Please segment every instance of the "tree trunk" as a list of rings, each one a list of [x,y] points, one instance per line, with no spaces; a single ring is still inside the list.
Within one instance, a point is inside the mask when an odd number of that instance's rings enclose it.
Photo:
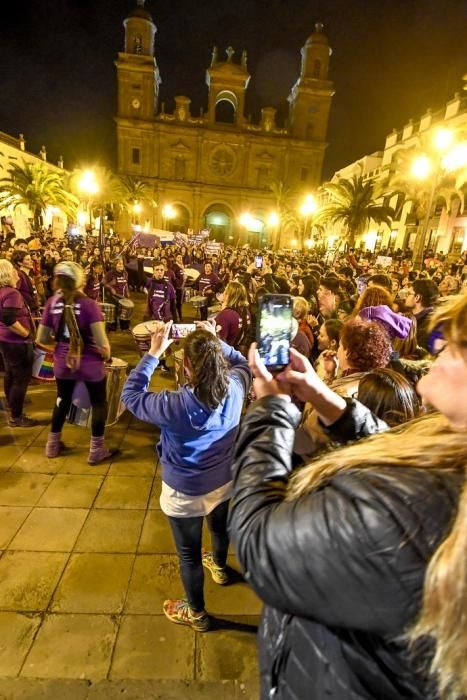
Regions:
[[[39,232],[41,228],[41,223],[42,219],[41,210],[40,208],[36,208],[34,211],[33,220],[34,230],[35,232]]]

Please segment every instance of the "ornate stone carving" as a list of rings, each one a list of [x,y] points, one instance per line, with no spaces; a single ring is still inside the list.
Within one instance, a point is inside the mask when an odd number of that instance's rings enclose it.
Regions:
[[[223,145],[215,147],[211,153],[209,161],[211,171],[218,176],[228,176],[232,174],[235,168],[236,164],[235,154],[230,147]]]

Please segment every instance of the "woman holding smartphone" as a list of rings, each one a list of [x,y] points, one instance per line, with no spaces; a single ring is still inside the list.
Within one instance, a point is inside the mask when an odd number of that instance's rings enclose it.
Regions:
[[[162,610],[170,621],[192,627],[196,631],[208,631],[210,623],[205,607],[203,585],[204,581],[203,566],[209,570],[215,582],[222,585],[228,582],[226,565],[229,542],[227,531],[228,504],[231,492],[231,468],[233,449],[244,401],[250,387],[251,376],[246,359],[232,347],[217,339],[212,323],[198,323],[198,329],[187,336],[185,343],[184,372],[189,381],[176,391],[150,392],[147,386],[164,353],[173,342],[170,338],[172,323],[170,320],[162,330],[152,334],[150,350],[130,374],[122,392],[122,399],[127,408],[138,418],[161,428],[161,437],[157,448],[162,468],[162,490],[160,500],[161,509],[168,516],[180,562],[180,572],[187,600],[165,600]],[[203,553],[201,546],[203,518],[206,517],[211,534],[213,553]]]

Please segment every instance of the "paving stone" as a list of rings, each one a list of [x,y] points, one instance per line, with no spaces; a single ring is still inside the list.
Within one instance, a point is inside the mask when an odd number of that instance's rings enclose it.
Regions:
[[[103,480],[103,476],[93,475],[86,476],[58,474],[54,476],[47,490],[43,494],[38,505],[43,506],[62,507],[90,508],[101,485]]]
[[[86,700],[89,690],[90,685],[89,681],[69,680],[60,679],[46,680],[16,678],[18,679],[0,679],[0,700]]]
[[[207,633],[198,636],[196,657],[197,671],[196,678],[207,681],[228,679],[235,680],[247,680],[258,677],[256,628],[254,624],[246,624],[242,625],[241,621],[250,619],[238,617],[236,621],[229,621],[228,627],[222,628],[222,621],[215,620],[216,627]]]
[[[146,509],[153,478],[145,477],[112,476],[107,476],[94,505],[97,508],[111,508]]]
[[[118,554],[110,554],[84,553],[72,555],[53,598],[51,608],[53,612],[100,613],[120,613],[123,607],[133,564],[134,555]]]
[[[5,552],[0,560],[0,610],[35,611],[45,610],[47,606],[65,565],[68,555],[60,553],[38,552]]]
[[[14,444],[26,446],[32,444],[37,437],[44,431],[46,430],[45,420],[42,424],[29,428],[11,428],[6,425],[2,426],[3,439],[1,444]]]
[[[161,510],[160,505],[160,498],[162,483],[159,473],[159,467],[157,473],[157,474],[154,480],[153,486],[148,506],[148,509],[153,510]]]
[[[123,616],[114,653],[110,678],[157,678],[194,679],[194,666],[195,634],[190,629],[170,623],[163,615],[149,616],[139,615],[135,616]]]
[[[24,507],[0,506],[0,549],[5,548],[21,526],[31,511],[31,507]]]
[[[132,553],[136,552],[144,518],[144,510],[126,510],[92,509],[75,546],[75,552],[109,552]]]
[[[122,454],[118,460],[112,464],[109,470],[109,476],[142,476],[153,477],[156,472],[156,467],[154,455],[148,455],[145,460],[140,450],[135,450],[127,451],[121,446]]]
[[[0,473],[0,505],[15,506],[34,506],[50,483],[53,477],[41,474],[23,474],[7,472],[8,473]]]
[[[207,682],[157,679],[159,680],[104,680],[92,684],[87,700],[113,700],[120,697],[126,700],[214,700],[241,700],[257,700],[259,693],[248,695],[236,695],[241,685],[231,681],[215,682]],[[242,683],[243,689],[247,685]]]
[[[205,570],[205,581],[204,586],[207,611],[213,615],[258,615],[262,608],[262,603],[251,588],[243,581],[239,572],[239,568],[238,564],[233,556],[228,556],[228,564],[233,571],[232,582],[228,585],[224,586],[220,586],[214,583],[211,576],[207,570]]]
[[[164,600],[171,598],[178,598],[183,596],[183,588],[179,577],[178,558],[174,555],[137,555],[130,583],[125,609],[125,613],[146,614],[160,614]]]
[[[22,677],[49,678],[58,678],[100,679],[106,677],[109,667],[117,630],[116,622],[109,616],[99,615],[50,615],[45,620],[34,642],[21,673]]]
[[[146,516],[138,549],[139,552],[143,553],[176,554],[176,549],[171,530],[167,516],[160,510],[148,510]]]
[[[19,455],[17,460],[11,468],[12,472],[40,473],[49,474],[56,474],[70,461],[76,460],[76,455],[71,451],[57,458],[51,459],[47,458],[45,454],[45,447],[41,446],[37,447],[34,445],[28,448],[23,454]],[[77,451],[79,448],[75,448]]]
[[[49,551],[59,551],[68,552],[72,549],[89,511],[85,509],[69,508],[35,508],[24,523],[10,544],[9,549],[16,550]]]
[[[16,676],[19,671],[33,639],[35,633],[41,622],[40,615],[29,615],[19,614],[15,612],[0,612],[0,677]]]
[[[0,444],[0,471],[7,471],[18,459],[27,447],[26,445],[12,444]]]

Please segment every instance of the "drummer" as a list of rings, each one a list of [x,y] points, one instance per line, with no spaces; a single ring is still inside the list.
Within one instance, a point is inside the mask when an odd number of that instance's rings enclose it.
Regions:
[[[182,309],[185,283],[186,277],[185,277],[183,257],[182,254],[177,254],[172,269],[174,276],[174,286],[176,294],[176,303],[179,320],[182,321]]]
[[[54,352],[54,371],[57,384],[57,399],[53,409],[51,431],[48,436],[45,453],[48,458],[58,457],[62,448],[61,435],[62,429],[71,406],[73,394],[76,382],[80,381],[86,384],[92,408],[91,437],[88,464],[96,465],[111,458],[118,451],[107,449],[104,444],[104,433],[107,414],[107,405],[105,361],[110,359],[111,351],[105,328],[102,312],[98,304],[83,293],[84,274],[82,268],[74,262],[61,262],[54,268],[54,283],[55,295],[48,300],[37,332],[37,343],[47,346],[56,341]]]
[[[176,304],[176,294],[173,285],[164,278],[165,272],[165,267],[162,262],[158,262],[154,265],[153,272],[153,276],[146,282],[146,293],[148,294],[147,315],[150,319],[167,322],[171,320],[178,323],[178,314]]]
[[[201,320],[207,320],[208,316],[208,307],[214,303],[215,295],[221,286],[221,281],[218,276],[218,275],[213,272],[213,268],[211,262],[206,262],[204,265],[204,269],[197,283],[199,293],[207,298],[207,302],[206,306],[200,308],[200,314]]]
[[[102,298],[102,287],[103,265],[100,259],[94,259],[91,263],[89,272],[87,276],[84,288],[84,294],[95,301],[97,301]]]
[[[127,330],[131,321],[119,319],[119,299],[129,299],[129,294],[128,275],[125,269],[122,258],[117,258],[110,271],[106,273],[104,280],[105,298],[107,303],[112,303],[116,308],[116,319],[118,318],[121,330]],[[118,324],[116,320],[115,326]]]

